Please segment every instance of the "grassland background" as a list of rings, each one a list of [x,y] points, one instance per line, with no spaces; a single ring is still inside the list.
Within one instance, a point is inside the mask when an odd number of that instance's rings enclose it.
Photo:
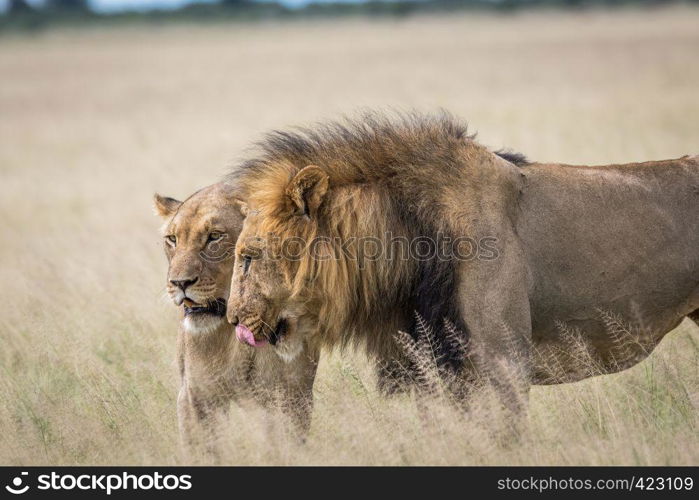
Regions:
[[[50,31],[37,36],[19,35],[0,37],[0,284],[0,455],[0,464],[180,464],[175,413],[177,379],[174,361],[177,314],[164,295],[166,265],[150,200],[154,191],[180,198],[218,179],[252,141],[268,128],[312,121],[365,106],[429,110],[442,107],[468,120],[483,142],[494,147],[509,146],[537,160],[605,163],[676,157],[699,150],[699,8],[679,7],[666,9],[517,14],[509,16],[470,14],[388,21],[336,21],[201,27],[193,26]],[[467,419],[446,406],[431,409],[432,426],[421,420],[409,396],[385,400],[377,395],[369,368],[360,356],[325,355],[318,373],[314,422],[307,445],[299,446],[276,428],[270,431],[260,410],[234,408],[225,444],[229,463],[300,464],[698,464],[699,456],[699,328],[686,320],[645,362],[624,373],[564,386],[533,389],[530,433],[519,445],[499,446],[476,417]]]

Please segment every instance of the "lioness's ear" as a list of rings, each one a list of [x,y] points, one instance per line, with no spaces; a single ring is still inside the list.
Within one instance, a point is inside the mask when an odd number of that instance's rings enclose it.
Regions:
[[[287,186],[286,190],[286,194],[291,201],[294,208],[294,214],[309,217],[315,216],[316,212],[322,201],[328,189],[328,175],[320,168],[314,165],[310,165],[300,170]]]
[[[154,196],[154,206],[155,212],[159,215],[164,218],[171,217],[178,209],[182,204],[182,202],[172,198],[168,197],[164,197],[156,193]]]

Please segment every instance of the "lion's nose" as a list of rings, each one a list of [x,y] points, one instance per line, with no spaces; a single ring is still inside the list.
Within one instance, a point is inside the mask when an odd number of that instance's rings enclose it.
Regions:
[[[238,316],[234,314],[230,313],[229,313],[227,317],[228,320],[231,325],[236,326],[238,325],[239,321]]]
[[[193,279],[175,280],[170,280],[170,281],[174,286],[179,287],[183,292],[187,289],[186,288],[194,284],[198,281],[198,277]]]

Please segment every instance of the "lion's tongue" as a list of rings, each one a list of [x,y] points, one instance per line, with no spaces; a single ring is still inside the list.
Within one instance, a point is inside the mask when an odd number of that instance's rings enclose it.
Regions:
[[[243,343],[246,343],[252,346],[257,347],[267,344],[267,340],[256,340],[253,335],[252,331],[245,326],[241,324],[236,326],[236,336],[239,341]]]

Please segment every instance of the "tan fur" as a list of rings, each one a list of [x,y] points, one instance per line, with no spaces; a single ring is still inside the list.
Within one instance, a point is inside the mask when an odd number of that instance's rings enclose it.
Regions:
[[[329,346],[361,341],[384,368],[396,361],[395,331],[412,328],[414,310],[434,315],[427,323],[436,328],[444,318],[457,323],[472,346],[469,365],[494,383],[513,412],[522,409],[530,383],[560,383],[587,377],[593,372],[574,367],[559,374],[535,365],[539,349],[559,363],[572,360],[561,328],[575,328],[609,371],[621,370],[642,359],[682,318],[699,308],[699,162],[696,157],[647,163],[596,167],[536,164],[495,154],[466,134],[465,128],[448,116],[407,115],[393,120],[370,114],[354,121],[327,124],[294,132],[275,132],[261,143],[262,152],[230,175],[245,194],[248,214],[239,238],[227,314],[234,323],[257,319],[251,328],[259,339],[268,335],[281,318],[317,320],[319,341]],[[446,262],[366,258],[351,246],[348,255],[338,249],[352,237],[372,237],[387,246],[386,232],[411,238],[433,237],[441,232],[451,237],[496,238],[498,258]],[[643,312],[644,350],[619,360],[611,313],[632,323],[635,309]],[[309,251],[299,259],[282,258],[281,242],[299,238],[308,244],[321,236],[320,253],[339,257],[326,260],[314,259]],[[246,274],[240,264],[246,257],[253,258]]]
[[[291,416],[300,435],[304,435],[309,428],[312,403],[312,387],[319,355],[319,350],[304,343],[299,354],[287,362],[270,349],[256,350],[237,341],[231,327],[223,316],[183,316],[178,335],[178,361],[181,383],[178,399],[178,417],[182,439],[188,450],[196,455],[203,448],[215,453],[217,419],[225,414],[230,402],[251,398],[267,406],[278,405]],[[200,304],[227,297],[234,263],[232,249],[242,223],[235,190],[228,185],[221,183],[200,190],[183,202],[155,195],[156,212],[167,220],[163,228],[164,246],[169,263],[168,276],[168,292],[178,306],[182,292],[171,281],[196,278],[197,282],[186,288],[187,297]],[[206,240],[214,230],[223,236],[216,246]],[[168,240],[167,236],[176,236],[175,246]]]

